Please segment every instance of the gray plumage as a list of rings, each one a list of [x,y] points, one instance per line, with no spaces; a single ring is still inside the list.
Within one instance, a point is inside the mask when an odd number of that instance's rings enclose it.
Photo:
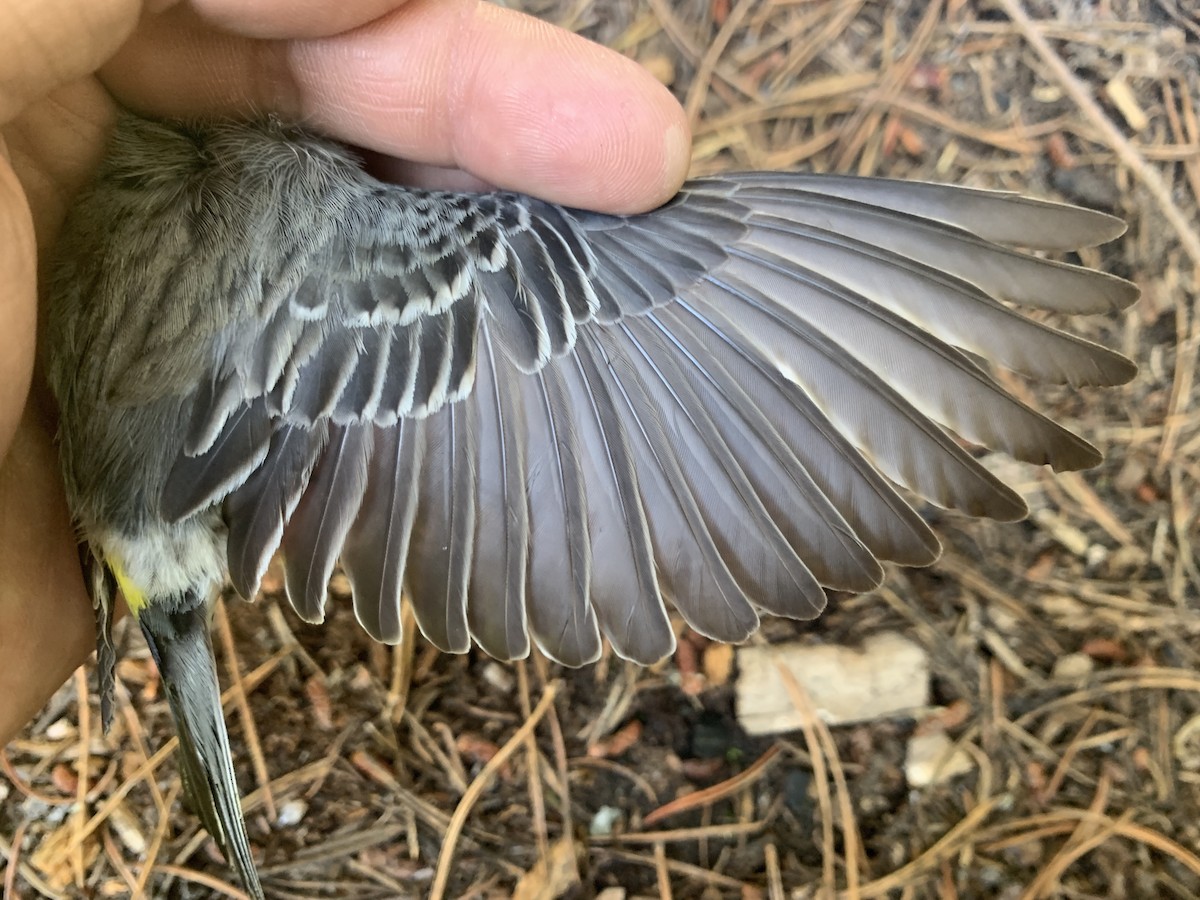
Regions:
[[[360,618],[377,639],[397,640],[399,591],[407,573],[422,630],[443,649],[464,651],[473,633],[498,656],[524,656],[527,628],[549,656],[574,665],[596,656],[595,619],[622,654],[647,663],[672,649],[661,594],[667,588],[692,626],[718,639],[744,639],[761,609],[808,617],[821,609],[824,588],[864,591],[880,581],[878,559],[927,564],[938,544],[890,486],[893,481],[942,506],[1008,520],[1024,514],[1022,502],[955,443],[949,432],[1029,462],[1071,470],[1096,463],[1092,447],[1007,394],[977,362],[981,358],[1036,378],[1079,386],[1123,383],[1134,367],[1114,353],[1018,314],[1010,304],[1070,313],[1110,312],[1134,300],[1134,287],[1111,276],[1021,254],[1004,243],[1052,250],[1101,242],[1121,232],[1117,219],[1079,209],[964,188],[813,175],[752,174],[696,180],[659,212],[625,219],[567,209],[513,194],[466,195],[408,190],[375,181],[339,146],[278,124],[172,126],[126,117],[98,180],[69,221],[53,287],[51,375],[64,407],[64,455],[75,508],[91,532],[177,521],[224,504],[234,585],[249,597],[281,540],[291,601],[306,620],[322,619],[326,582],[344,545]]]
[[[358,621],[380,641],[400,638],[400,591],[407,585],[422,632],[441,649],[464,652],[473,640],[499,658],[524,657],[533,641],[550,657],[573,666],[597,658],[603,634],[620,655],[648,664],[674,648],[664,596],[698,632],[737,641],[753,632],[760,612],[809,618],[823,609],[826,589],[866,591],[882,580],[881,560],[927,565],[938,556],[938,541],[896,485],[941,506],[1006,520],[1024,515],[1024,503],[959,444],[956,436],[1032,463],[1074,470],[1100,461],[1093,446],[1025,405],[990,377],[989,364],[1069,387],[1123,384],[1135,371],[1124,357],[1019,313],[1019,307],[1069,314],[1113,313],[1137,298],[1129,282],[1013,249],[1062,250],[1105,242],[1124,230],[1118,219],[1079,208],[961,187],[803,174],[746,174],[696,179],[661,210],[628,219],[569,209],[512,193],[464,194],[410,190],[376,181],[339,145],[278,123],[167,125],[125,116],[97,180],[68,217],[51,285],[47,367],[62,409],[62,455],[69,498],[95,557],[119,562],[150,599],[189,592],[208,599],[224,578],[251,598],[271,556],[282,545],[289,600],[307,621],[322,620],[328,578],[339,557],[351,580]]]

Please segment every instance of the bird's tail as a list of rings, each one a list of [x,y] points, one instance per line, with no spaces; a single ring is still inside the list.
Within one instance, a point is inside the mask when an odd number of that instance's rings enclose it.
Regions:
[[[240,877],[247,891],[257,900],[264,897],[246,835],[222,708],[210,639],[206,604],[202,601],[187,603],[149,603],[135,613],[160,673],[179,738],[179,762],[185,796]]]

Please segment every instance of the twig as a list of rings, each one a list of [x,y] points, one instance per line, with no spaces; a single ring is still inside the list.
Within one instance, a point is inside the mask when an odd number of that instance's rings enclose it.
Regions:
[[[856,896],[844,891],[840,896],[844,900],[855,900],[886,896],[940,865],[942,861],[957,853],[983,821],[998,807],[1012,799],[1003,795],[986,798],[978,804],[948,832],[918,857],[902,867],[883,877],[862,886]]]
[[[744,771],[725,781],[711,787],[697,791],[663,805],[652,811],[643,818],[643,826],[648,827],[678,813],[717,802],[742,790],[760,777],[782,749],[782,745],[776,744],[769,749]]]
[[[526,758],[527,780],[530,798],[530,805],[534,834],[537,841],[538,859],[547,860],[549,855],[548,829],[538,750],[534,734],[531,730],[526,741]],[[528,669],[525,660],[519,660],[515,665],[518,681],[518,692],[522,714],[527,720],[531,713],[532,706],[530,698]]]
[[[79,720],[78,739],[79,752],[77,761],[76,798],[76,805],[72,815],[72,828],[77,831],[85,825],[87,814],[87,797],[90,778],[90,711],[88,681],[85,669],[81,666],[76,668],[74,675],[78,703],[77,707]],[[85,883],[83,841],[72,843],[71,863],[75,878],[76,887],[82,890]]]
[[[136,883],[133,896],[137,898],[146,896],[146,888],[167,831],[170,823],[169,816],[160,818],[158,823],[151,844],[146,853],[144,861]],[[165,804],[168,809],[172,807],[181,787],[181,782],[173,783],[168,793]]]
[[[708,47],[698,67],[683,105],[690,126],[694,128],[706,99],[716,65],[729,42],[736,34],[747,14],[759,0],[739,0]]]
[[[673,896],[670,881],[669,871],[667,867],[667,860],[664,843],[659,842],[654,845],[654,856],[658,896],[664,900],[672,900]]]
[[[278,813],[269,787],[270,777],[262,751],[257,729],[249,703],[246,689],[242,679],[239,660],[224,602],[219,600],[216,605],[215,618],[223,649],[234,698],[238,711],[258,786],[263,790],[264,807],[271,822],[278,820]]]
[[[162,874],[203,886],[230,898],[234,900],[252,900],[247,894],[226,882],[214,877],[182,866],[168,864],[158,866],[157,871]]]
[[[449,878],[456,845],[471,809],[495,776],[515,752],[523,746],[526,739],[549,709],[557,693],[558,687],[555,682],[547,686],[537,706],[522,725],[479,773],[462,797],[447,827],[433,883],[429,894],[430,900],[443,900]]]
[[[791,671],[782,663],[777,663],[777,668],[791,701],[803,718],[803,728],[813,762],[814,777],[818,777],[818,761],[827,758],[835,784],[843,834],[844,856],[848,896],[857,898],[859,885],[858,870],[861,843],[845,777],[837,750],[827,726],[819,717],[810,696]],[[830,894],[837,889],[834,880],[830,877],[825,884]],[[832,810],[823,810],[832,828]],[[827,846],[827,852],[832,853],[832,846]],[[832,867],[827,864],[826,872]]]
[[[20,848],[29,823],[25,820],[21,822],[14,833],[5,873],[3,885],[3,900],[17,900],[18,895],[15,890],[17,873],[20,867]]]
[[[1164,216],[1176,231],[1182,245],[1196,267],[1200,270],[1200,239],[1188,219],[1172,199],[1170,190],[1157,170],[1148,165],[1143,158],[1112,122],[1093,98],[1084,84],[1053,49],[1036,23],[1032,21],[1018,0],[997,0],[1024,37],[1051,70],[1063,89],[1123,163],[1130,168],[1151,194]]]

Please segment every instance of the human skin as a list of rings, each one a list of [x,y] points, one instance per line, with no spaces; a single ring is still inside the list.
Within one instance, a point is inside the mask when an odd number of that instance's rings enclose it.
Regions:
[[[684,114],[666,89],[626,58],[532,18],[475,0],[195,0],[191,4],[126,0],[0,0],[0,204],[0,662],[0,746],[8,742],[94,647],[94,617],[80,577],[77,551],[54,451],[54,408],[36,374],[35,357],[39,271],[72,198],[97,164],[120,104],[149,116],[255,115],[268,112],[312,126],[367,150],[373,171],[397,181],[447,187],[499,186],[567,204],[623,214],[653,208],[675,193],[686,173],[690,141]]]

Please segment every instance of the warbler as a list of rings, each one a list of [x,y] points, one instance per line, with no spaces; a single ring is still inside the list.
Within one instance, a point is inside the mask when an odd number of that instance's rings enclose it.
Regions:
[[[352,585],[355,615],[374,639],[399,640],[401,590],[409,591],[419,629],[440,649],[463,653],[473,641],[499,659],[523,658],[532,647],[570,667],[596,659],[604,637],[621,657],[648,664],[673,651],[666,597],[692,629],[723,642],[746,639],[763,613],[807,619],[823,610],[827,590],[866,592],[882,581],[881,560],[923,566],[937,558],[940,543],[900,489],[939,506],[1010,521],[1027,508],[961,441],[1067,471],[1098,463],[1096,448],[1016,398],[989,374],[991,366],[1070,387],[1120,385],[1136,374],[1129,359],[1020,312],[1020,307],[1070,315],[1114,313],[1136,300],[1137,288],[1120,278],[1020,251],[1061,251],[1102,243],[1123,233],[1121,220],[1082,208],[964,187],[816,174],[746,173],[695,179],[660,210],[627,218],[569,209],[518,194],[421,191],[377,181],[349,148],[280,121],[157,122],[125,114],[97,176],[69,213],[53,263],[45,337],[48,378],[59,404],[62,469],[98,612],[100,673],[106,723],[111,714],[113,602],[118,589],[148,641],[179,733],[181,772],[194,807],[253,897],[263,896],[242,819],[208,632],[211,606],[226,582],[251,599],[274,552],[282,550],[288,599],[305,621],[322,621],[329,578],[339,559]]]

